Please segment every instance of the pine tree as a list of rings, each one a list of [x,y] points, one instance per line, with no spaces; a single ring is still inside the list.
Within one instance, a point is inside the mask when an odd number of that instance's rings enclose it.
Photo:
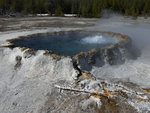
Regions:
[[[61,7],[60,6],[56,9],[55,14],[57,16],[64,16],[64,14]]]
[[[27,0],[27,2],[25,2],[24,7],[22,13],[26,14],[31,13],[31,15],[34,11],[33,10],[33,0]]]
[[[135,16],[142,15],[140,14],[146,15],[150,14],[150,0],[0,0],[0,14],[5,14],[8,12],[17,12],[26,14],[33,13],[50,13],[51,15],[56,13],[57,16],[61,15],[61,17],[64,13],[68,13],[77,14],[78,16],[87,17],[100,17],[101,11],[106,9],[115,11],[123,14]]]

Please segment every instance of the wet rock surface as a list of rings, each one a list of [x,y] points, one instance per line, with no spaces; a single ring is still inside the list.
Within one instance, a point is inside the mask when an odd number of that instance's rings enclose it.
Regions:
[[[109,32],[98,32],[99,34],[103,34],[103,35],[107,34],[108,35],[117,37],[120,41],[118,43],[108,46],[110,47],[104,48],[96,48],[91,50],[87,52],[81,52],[75,56],[73,58],[78,61],[77,62],[79,66],[82,70],[88,71],[92,71],[91,70],[93,66],[100,67],[104,66],[105,64],[114,65],[119,65],[124,63],[126,59],[135,59],[139,56],[138,55],[133,53],[132,41],[128,36],[115,33]]]

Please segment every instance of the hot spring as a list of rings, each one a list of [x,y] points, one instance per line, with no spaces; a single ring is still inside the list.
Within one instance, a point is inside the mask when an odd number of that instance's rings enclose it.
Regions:
[[[15,40],[12,42],[15,47],[23,47],[32,48],[36,50],[48,50],[53,52],[53,53],[61,55],[74,56],[79,53],[82,52],[87,52],[93,49],[94,48],[106,48],[119,42],[120,41],[116,36],[104,34],[98,33],[80,32],[75,32],[72,31],[68,32],[61,32],[42,34],[32,35],[27,37],[23,37]]]

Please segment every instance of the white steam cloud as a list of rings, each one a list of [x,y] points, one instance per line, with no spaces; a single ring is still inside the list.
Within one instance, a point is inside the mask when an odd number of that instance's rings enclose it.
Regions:
[[[127,35],[131,37],[133,45],[135,45],[141,52],[141,56],[137,58],[139,59],[133,60],[129,60],[125,62],[126,63],[122,65],[112,66],[107,65],[103,67],[98,67],[100,68],[94,67],[91,71],[91,73],[96,76],[102,78],[107,78],[111,80],[115,78],[118,79],[120,79],[124,81],[131,82],[137,84],[142,87],[146,88],[150,88],[150,44],[150,18],[146,19],[145,19],[142,17],[140,17],[135,20],[130,17],[125,17],[117,15],[110,18],[101,18],[94,27],[91,27],[86,30],[88,30],[93,31],[91,30],[95,31],[95,29],[101,31],[106,31],[115,32]]]
[[[114,37],[105,37],[101,35],[97,35],[93,36],[89,36],[85,38],[82,39],[83,44],[84,43],[95,44],[107,44],[110,43],[108,44],[113,44],[118,42],[118,39]]]

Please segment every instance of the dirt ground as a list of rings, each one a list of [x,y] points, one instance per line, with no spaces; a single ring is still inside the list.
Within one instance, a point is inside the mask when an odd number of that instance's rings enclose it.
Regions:
[[[71,27],[78,28],[91,26],[95,25],[95,24],[98,20],[99,19],[81,18],[65,17],[27,17],[25,18],[0,18],[0,32],[8,31],[13,30],[18,30],[22,29],[20,30],[33,29],[42,29],[50,27],[60,27],[58,28],[67,27]]]

